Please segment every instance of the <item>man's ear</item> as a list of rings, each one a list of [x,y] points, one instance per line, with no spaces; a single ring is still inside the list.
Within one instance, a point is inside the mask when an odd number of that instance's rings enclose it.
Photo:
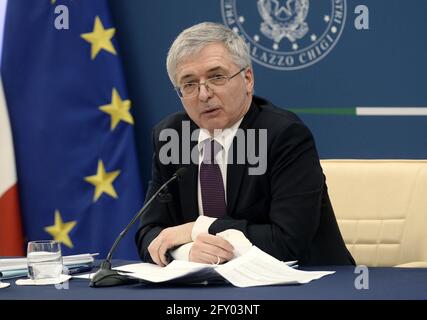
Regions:
[[[246,87],[246,91],[248,94],[252,94],[253,93],[254,83],[254,74],[252,68],[248,68],[245,72],[244,76],[245,78]]]

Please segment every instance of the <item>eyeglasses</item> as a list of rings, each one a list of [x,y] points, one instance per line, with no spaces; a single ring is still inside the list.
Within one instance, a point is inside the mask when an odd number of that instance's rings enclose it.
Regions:
[[[213,89],[216,87],[224,86],[226,83],[235,77],[248,67],[244,67],[234,74],[230,76],[221,76],[223,75],[216,76],[206,79],[206,81],[202,83],[196,82],[192,82],[184,83],[181,87],[174,87],[180,98],[190,98],[195,96],[199,94],[201,85],[205,85],[206,89]]]

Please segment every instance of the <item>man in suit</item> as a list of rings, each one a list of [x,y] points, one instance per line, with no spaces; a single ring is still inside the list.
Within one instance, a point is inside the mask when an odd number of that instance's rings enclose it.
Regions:
[[[248,47],[243,40],[222,24],[201,23],[183,31],[174,42],[169,51],[167,61],[168,74],[184,106],[185,112],[173,114],[162,121],[154,128],[153,135],[154,149],[151,181],[147,193],[147,199],[181,167],[186,167],[187,171],[183,178],[169,186],[167,195],[172,196],[172,201],[162,197],[154,202],[141,220],[141,225],[136,235],[136,243],[142,260],[164,266],[169,262],[169,257],[204,263],[223,263],[233,259],[233,245],[217,234],[228,229],[236,229],[242,232],[254,245],[280,260],[298,260],[300,265],[336,265],[355,264],[346,248],[338,227],[328,195],[327,188],[312,134],[296,115],[274,106],[266,100],[253,96],[254,78]],[[170,161],[165,150],[166,146],[189,153],[193,151],[190,163],[182,160],[191,158],[189,154],[181,155],[178,161]],[[237,156],[243,154],[256,151],[259,156],[258,171],[250,161],[236,161]],[[178,140],[172,141],[165,138],[171,132],[177,132]],[[185,151],[186,140],[191,148]],[[251,129],[255,135],[248,134]]]

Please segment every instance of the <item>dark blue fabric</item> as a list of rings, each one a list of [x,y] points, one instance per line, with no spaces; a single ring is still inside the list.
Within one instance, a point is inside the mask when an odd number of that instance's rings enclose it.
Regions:
[[[238,288],[228,284],[218,285],[177,286],[169,285],[151,285],[139,284],[107,288],[90,288],[88,280],[74,279],[69,282],[69,289],[57,290],[54,286],[36,287],[18,287],[14,283],[7,289],[0,290],[0,300],[9,299],[52,299],[67,300],[71,299],[88,300],[223,300],[320,300],[333,300],[361,299],[365,300],[388,299],[427,299],[426,281],[427,277],[427,269],[381,268],[369,268],[369,290],[357,290],[354,285],[355,280],[360,274],[354,273],[355,268],[350,266],[331,267],[319,267],[307,268],[303,270],[332,270],[336,273],[303,285],[277,286],[271,286],[247,288]]]

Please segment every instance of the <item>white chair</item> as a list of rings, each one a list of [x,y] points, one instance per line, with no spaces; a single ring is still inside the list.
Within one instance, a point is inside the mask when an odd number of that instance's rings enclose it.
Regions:
[[[427,160],[322,160],[321,162],[326,178],[331,200],[340,229],[347,247],[359,265],[376,266],[427,267]]]

